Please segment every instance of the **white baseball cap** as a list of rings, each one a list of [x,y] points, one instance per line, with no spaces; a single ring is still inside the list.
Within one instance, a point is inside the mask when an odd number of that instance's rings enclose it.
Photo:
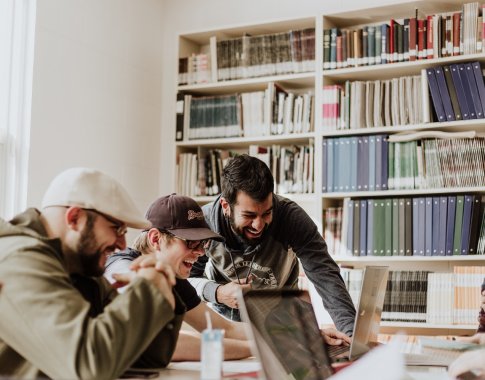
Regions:
[[[77,206],[86,209],[92,209],[107,215],[124,223],[129,227],[140,229],[146,229],[151,227],[151,224],[136,207],[131,198],[123,187],[113,178],[95,169],[83,168],[72,168],[62,172],[55,177],[50,184],[44,196],[42,203],[42,208],[53,206]]]

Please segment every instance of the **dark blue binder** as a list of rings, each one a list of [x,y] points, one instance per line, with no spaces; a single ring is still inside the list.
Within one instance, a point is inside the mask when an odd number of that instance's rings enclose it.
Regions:
[[[479,95],[481,104],[482,105],[482,109],[485,114],[485,87],[484,83],[482,70],[479,62],[473,62],[472,65],[475,79],[478,90]]]
[[[350,199],[348,203],[347,209],[348,213],[347,224],[347,237],[346,242],[344,242],[346,246],[346,251],[345,249],[346,254],[352,256],[353,252],[352,253],[353,247],[353,232],[354,220],[353,222],[354,216],[354,201]]]
[[[433,222],[434,224],[433,215],[433,198],[431,197],[424,198],[425,202],[425,206],[424,229],[425,230],[424,235],[425,242],[424,243],[424,252],[425,256],[432,256],[432,242]]]
[[[465,66],[464,64],[457,64],[459,74],[463,88],[467,105],[468,105],[468,109],[470,113],[470,119],[476,119],[477,117],[477,113],[475,108],[473,99],[471,94],[471,90],[469,84]]]
[[[436,79],[438,84],[439,91],[447,121],[454,121],[456,120],[449,92],[447,86],[445,77],[444,72],[442,67],[436,67],[435,70]]]
[[[432,227],[432,243],[431,256],[439,256],[439,228],[441,219],[440,218],[440,197],[432,197],[432,222],[433,220]]]
[[[482,196],[478,195],[474,195],[470,230],[469,254],[476,254],[478,239],[480,231],[480,222],[482,211]],[[485,201],[485,196],[484,199]]]
[[[477,118],[484,118],[484,114],[478,90],[474,72],[473,68],[471,63],[465,63],[465,69],[468,80],[468,82],[470,89],[470,93],[474,106],[476,112]]]
[[[448,196],[447,216],[446,233],[446,251],[445,249],[446,256],[453,256],[453,244],[455,224],[456,202],[456,196]]]
[[[472,213],[473,201],[473,195],[464,195],[464,207],[462,225],[461,251],[461,255],[468,255],[469,251],[470,231],[470,226]]]
[[[455,64],[450,65],[450,69],[453,83],[455,88],[459,105],[462,115],[463,121],[471,118],[469,109],[465,94],[463,85],[462,84],[458,66]]]
[[[433,68],[427,68],[426,71],[428,80],[428,84],[432,99],[435,113],[437,118],[437,122],[443,122],[447,121],[446,115],[444,109],[441,98],[436,78],[435,71]]]

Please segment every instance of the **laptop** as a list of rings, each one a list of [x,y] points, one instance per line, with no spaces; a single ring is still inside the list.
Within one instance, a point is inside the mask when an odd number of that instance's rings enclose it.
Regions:
[[[239,306],[242,319],[246,323],[247,333],[253,344],[253,350],[256,357],[260,360],[264,375],[270,380],[292,378],[308,380],[314,380],[326,379],[333,374],[332,360],[329,354],[330,346],[326,345],[323,339],[307,292],[297,290],[279,289],[254,290],[239,296]],[[366,294],[359,300],[359,313],[356,319],[355,329],[362,331],[354,331],[353,342],[347,355],[352,358],[358,357],[369,350],[371,346],[366,343],[376,342],[387,281],[388,267],[374,267],[366,267],[362,287]],[[337,357],[345,357],[344,352]],[[348,351],[350,347],[344,347]]]
[[[347,360],[353,360],[361,356],[377,345],[382,311],[383,307],[387,284],[389,269],[387,266],[366,266],[364,271],[363,278],[357,311],[354,325],[352,341],[350,347],[344,346],[329,346],[329,355],[332,359]]]
[[[259,290],[252,290],[244,295],[239,294],[239,306],[241,317],[245,324],[247,335],[252,345],[252,351],[261,364],[264,379],[271,380],[293,379],[306,380],[323,380],[328,378],[334,373],[324,340],[320,333],[308,292],[294,289],[263,289]]]

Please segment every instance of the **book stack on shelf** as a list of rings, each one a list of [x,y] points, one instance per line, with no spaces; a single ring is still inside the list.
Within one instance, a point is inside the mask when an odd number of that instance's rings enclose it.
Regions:
[[[323,44],[324,70],[359,66],[364,65],[375,65],[447,57],[481,52],[483,43],[483,29],[482,6],[477,2],[463,4],[462,9],[451,12],[429,14],[420,18],[420,9],[416,9],[415,14],[401,19],[393,18],[384,22],[353,28],[340,28],[336,27],[324,29],[323,34]]]
[[[477,318],[480,302],[480,293],[477,289],[476,283],[480,283],[485,273],[485,266],[454,266],[451,273],[434,272],[417,270],[413,271],[390,271],[386,291],[383,309],[381,318],[383,322],[409,322],[425,324],[426,323],[440,325],[471,325],[477,327]],[[342,268],[341,273],[354,304],[358,303],[362,281],[363,269]]]

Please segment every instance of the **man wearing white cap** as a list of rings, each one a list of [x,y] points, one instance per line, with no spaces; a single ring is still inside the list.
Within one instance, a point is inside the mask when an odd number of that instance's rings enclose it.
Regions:
[[[146,229],[151,225],[139,212],[125,190],[112,178],[96,170],[80,168],[63,171],[51,183],[42,201],[42,210],[28,209],[9,222],[0,219],[0,280],[3,285],[0,291],[0,375],[30,378],[45,376],[56,378],[108,379],[118,377],[130,366],[160,367],[167,364],[172,355],[185,308],[171,290],[175,281],[173,271],[158,262],[156,268],[150,265],[138,265],[137,270],[122,280],[131,282],[124,294],[119,295],[102,276],[107,256],[115,251],[126,247],[125,235],[127,227]]]

